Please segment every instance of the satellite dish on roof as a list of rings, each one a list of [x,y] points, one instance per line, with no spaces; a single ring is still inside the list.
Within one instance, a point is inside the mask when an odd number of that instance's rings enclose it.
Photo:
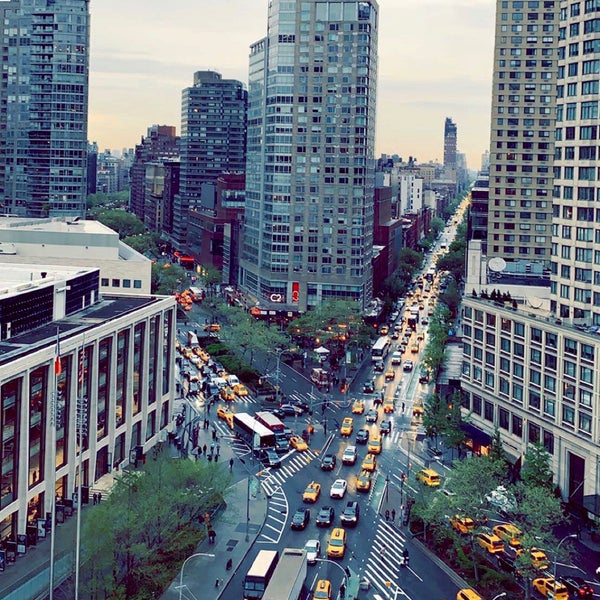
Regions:
[[[500,272],[504,271],[507,265],[505,260],[500,257],[493,257],[488,263],[488,267],[491,271],[496,272]]]

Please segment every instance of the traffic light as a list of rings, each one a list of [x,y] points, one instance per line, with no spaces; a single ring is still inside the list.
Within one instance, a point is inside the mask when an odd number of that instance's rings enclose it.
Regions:
[[[406,480],[406,475],[403,471],[401,474],[401,481],[404,483]]]

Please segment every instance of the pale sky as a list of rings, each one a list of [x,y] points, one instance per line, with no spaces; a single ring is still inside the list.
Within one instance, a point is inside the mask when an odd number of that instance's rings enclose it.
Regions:
[[[91,0],[91,29],[89,140],[98,142],[100,150],[134,147],[152,124],[174,125],[180,134],[181,90],[192,85],[194,71],[217,70],[226,78],[247,82],[249,45],[266,35],[267,0]],[[458,151],[466,153],[469,169],[479,169],[482,154],[489,146],[495,0],[379,0],[379,58],[376,153],[398,154],[406,160],[412,155],[420,161],[443,160],[443,132],[445,117],[451,117],[458,127]]]

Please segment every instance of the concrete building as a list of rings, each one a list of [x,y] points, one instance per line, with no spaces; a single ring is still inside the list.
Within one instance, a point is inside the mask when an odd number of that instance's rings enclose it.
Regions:
[[[556,56],[558,31],[559,1],[537,2],[535,10],[531,9],[528,2],[509,2],[498,0],[496,4],[496,23],[493,76],[492,121],[490,152],[490,179],[487,252],[489,258],[498,257],[506,261],[506,270],[518,272],[528,263],[531,270],[542,272],[550,264],[553,180],[552,163],[554,148],[554,105],[556,90],[557,63]]]
[[[180,152],[180,192],[174,197],[172,242],[175,249],[187,251],[188,235],[189,209],[194,208],[200,203],[202,186],[207,183],[216,183],[217,178],[224,173],[243,173],[245,169],[246,153],[246,119],[247,93],[241,81],[224,79],[220,73],[213,71],[199,71],[194,74],[194,82],[192,87],[185,88],[182,93],[182,114]]]
[[[86,208],[87,140],[89,54],[89,0],[62,0],[58,3],[42,0],[0,2],[2,52],[0,59],[3,75],[0,89],[0,211],[17,216],[39,217],[57,215],[84,216]]]
[[[330,299],[353,299],[366,308],[372,297],[374,161],[378,26],[378,4],[373,0],[361,2],[317,0],[311,2],[269,3],[268,35],[251,46],[250,58],[245,221],[240,266],[240,286],[266,309],[292,313],[316,306]]]
[[[445,119],[444,130],[444,164],[445,178],[456,181],[457,177],[458,162],[457,161],[457,126],[449,117]]]
[[[51,511],[52,499],[57,497],[57,522],[71,509],[80,476],[82,487],[89,489],[102,475],[140,458],[162,438],[170,421],[175,387],[174,359],[176,312],[174,299],[144,296],[116,297],[99,295],[100,270],[92,267],[71,267],[40,263],[16,265],[0,264],[0,422],[4,440],[0,448],[0,543],[5,550],[17,541],[17,536],[27,536],[29,545],[45,532],[47,514]],[[86,416],[87,428],[82,431],[82,468],[79,476],[79,437],[76,418],[78,407]]]
[[[470,270],[474,282],[480,276],[478,298],[468,293],[463,302],[462,324],[464,349],[462,382],[465,409],[470,412],[472,423],[489,434],[498,427],[506,450],[519,464],[530,442],[542,442],[551,455],[556,481],[565,501],[584,512],[600,516],[600,319],[599,270],[600,234],[597,226],[598,168],[598,78],[600,63],[593,53],[600,39],[597,27],[598,2],[561,1],[540,3],[538,14],[498,2],[496,60],[515,60],[521,67],[496,62],[495,85],[501,85],[500,73],[505,73],[504,84],[516,88],[495,88],[494,95],[507,91],[519,95],[521,112],[523,128],[492,131],[487,251],[480,240],[471,241]],[[514,244],[514,257],[545,261],[549,272],[517,272],[509,262],[511,253],[498,253],[499,247]],[[511,300],[489,298],[493,290],[511,294]],[[516,52],[515,34],[523,34],[521,57]],[[509,208],[529,213],[527,217],[506,215]],[[509,108],[515,100],[505,97],[504,108]],[[514,190],[510,206],[506,190]],[[527,252],[519,250],[524,243],[530,245]]]
[[[96,267],[100,268],[100,294],[151,294],[151,261],[119,240],[118,234],[98,221],[54,218],[50,219],[30,219],[5,217],[0,219],[0,265],[14,265],[34,263],[68,266]]]

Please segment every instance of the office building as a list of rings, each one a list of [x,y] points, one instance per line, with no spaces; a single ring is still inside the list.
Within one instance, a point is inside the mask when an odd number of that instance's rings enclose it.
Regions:
[[[314,0],[310,2],[269,3],[268,36],[252,45],[250,55],[245,221],[240,266],[240,286],[264,308],[292,314],[333,299],[355,300],[366,308],[372,296],[375,113],[377,68],[378,6],[376,2]]]
[[[505,261],[507,273],[542,275],[550,264],[553,175],[552,170],[554,128],[554,105],[556,89],[557,64],[556,57],[558,29],[559,1],[538,0],[532,1],[499,0],[496,4],[496,18],[491,125],[489,210],[488,219],[487,258],[499,257]]]
[[[3,78],[0,88],[0,212],[18,216],[36,217],[67,215],[85,216],[86,203],[89,48],[89,0],[25,0],[0,3]]]
[[[532,143],[550,145],[535,149],[532,180],[543,179],[547,168],[552,176],[553,210],[546,219],[545,206],[533,206],[536,223],[548,226],[538,240],[530,238],[531,249],[550,250],[551,288],[516,280],[514,274],[507,278],[503,262],[487,257],[488,268],[481,273],[487,280],[488,295],[494,289],[511,293],[511,301],[497,301],[467,293],[463,302],[463,401],[474,425],[491,435],[497,427],[509,456],[519,464],[530,442],[542,442],[552,457],[552,465],[563,499],[591,516],[600,516],[600,334],[600,297],[598,293],[600,244],[595,205],[600,187],[598,180],[598,77],[600,62],[593,52],[600,42],[596,24],[600,1],[577,2],[564,0],[560,2],[499,2],[498,22],[517,24],[515,4],[522,5],[522,23],[525,28],[532,3],[546,16],[536,30],[523,32],[538,53],[529,55],[535,77],[522,77],[520,91],[525,80],[535,98],[531,103],[534,132],[546,131],[546,117],[555,113],[549,137],[532,137]],[[496,222],[498,166],[496,145],[491,154],[489,222]],[[538,183],[532,193],[533,202],[546,202],[546,184]],[[526,159],[507,159],[505,166],[514,165],[517,173],[530,164]],[[515,200],[526,201],[527,180]],[[539,158],[549,148],[553,159]],[[558,63],[539,67],[541,59]],[[545,89],[554,76],[558,86]],[[546,245],[545,235],[551,231],[551,245]],[[521,145],[510,150],[530,150]],[[512,223],[510,216],[500,228]]]
[[[446,178],[456,181],[457,167],[457,127],[450,117],[445,119],[444,130],[444,166]]]
[[[175,126],[159,125],[155,124],[148,128],[147,134],[135,148],[134,158],[130,173],[131,186],[130,193],[130,210],[151,228],[157,230],[150,225],[154,222],[152,218],[146,223],[146,182],[146,164],[150,162],[161,162],[165,160],[172,160],[179,156],[179,138],[176,134]]]
[[[81,485],[89,488],[105,474],[143,457],[163,436],[170,421],[175,387],[174,358],[176,311],[174,298],[146,296],[126,297],[99,295],[100,271],[96,269],[39,264],[0,265],[0,417],[3,440],[0,451],[2,469],[0,483],[0,543],[4,549],[20,535],[26,535],[30,545],[45,527],[46,517],[56,496],[58,523],[72,504],[78,482],[79,444],[76,418],[78,407],[86,416],[87,428],[82,430]]]
[[[220,73],[213,71],[199,71],[194,74],[193,86],[184,89],[182,95],[182,114],[180,152],[180,189],[174,200],[172,242],[176,249],[187,250],[189,210],[199,204],[202,186],[209,183],[215,185],[219,176],[224,173],[243,173],[245,168],[246,152],[246,118],[247,92],[240,81],[227,79],[223,79]]]

